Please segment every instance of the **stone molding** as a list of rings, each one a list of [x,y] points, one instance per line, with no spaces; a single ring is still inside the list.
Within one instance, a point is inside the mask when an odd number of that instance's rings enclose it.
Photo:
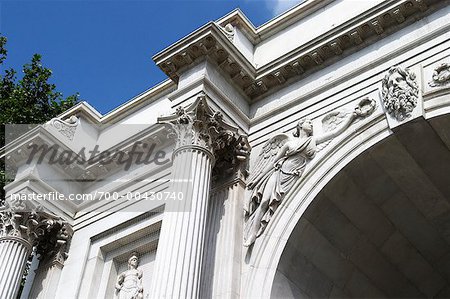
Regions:
[[[350,22],[343,24],[305,45],[267,65],[258,68],[252,65],[236,48],[227,37],[222,28],[215,24],[211,23],[160,53],[154,56],[154,61],[173,81],[177,82],[181,73],[200,59],[206,57],[215,62],[229,77],[250,99],[254,99],[276,88],[283,86],[291,78],[300,76],[322,68],[327,62],[354,51],[360,49],[361,45],[371,43],[378,40],[387,34],[398,29],[403,23],[413,20],[430,9],[428,3],[433,4],[431,0],[405,0],[393,2],[383,3],[369,12],[356,18]]]
[[[38,146],[36,147],[47,146],[50,148],[55,145],[58,147],[57,156],[59,156],[65,151],[70,151],[73,155],[77,155],[76,151],[66,145],[58,139],[53,138],[50,132],[43,126],[38,126],[30,132],[5,146],[5,152],[1,155],[5,157],[6,164],[12,171],[26,161],[32,152],[32,146]],[[77,180],[90,181],[104,177],[118,169],[124,167],[117,160],[106,165],[99,162],[99,157],[101,152],[89,161],[78,158],[83,163],[71,163],[57,164],[56,167],[59,167],[64,173]],[[153,125],[138,134],[107,149],[104,149],[112,152],[117,151],[121,151],[127,154],[131,151],[136,141],[140,141],[143,143],[156,144],[157,146],[165,145],[166,137],[166,132],[164,128],[158,125]]]

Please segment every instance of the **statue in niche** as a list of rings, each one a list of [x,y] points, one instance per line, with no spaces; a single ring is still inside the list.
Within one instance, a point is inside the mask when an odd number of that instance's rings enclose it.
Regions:
[[[263,147],[256,162],[247,186],[251,190],[251,196],[246,199],[244,208],[246,215],[246,223],[244,231],[244,246],[251,246],[264,231],[272,216],[283,199],[285,195],[302,175],[308,162],[313,159],[316,153],[330,143],[332,139],[349,127],[352,122],[359,117],[364,117],[372,113],[375,108],[375,100],[364,98],[351,113],[331,112],[322,121],[325,133],[317,137],[313,135],[313,126],[310,119],[301,119],[291,137],[286,134],[279,134],[269,139]]]
[[[382,81],[382,95],[384,106],[388,113],[395,117],[398,121],[402,121],[408,117],[417,105],[419,90],[415,74],[409,71],[409,69],[403,69],[397,66],[389,69],[389,70]]]
[[[115,287],[116,291],[116,299],[143,299],[143,291],[142,278],[143,274],[142,270],[137,268],[139,261],[137,254],[133,253],[128,261],[128,269],[120,274],[117,279]]]

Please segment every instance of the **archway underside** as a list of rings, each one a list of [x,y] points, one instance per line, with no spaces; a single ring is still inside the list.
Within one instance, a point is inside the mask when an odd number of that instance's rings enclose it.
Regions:
[[[281,257],[272,288],[272,298],[378,297],[414,298],[425,297],[450,297],[450,116],[446,115],[426,121],[422,119],[404,125],[391,136],[362,154],[348,165],[322,190],[303,215],[291,235]]]

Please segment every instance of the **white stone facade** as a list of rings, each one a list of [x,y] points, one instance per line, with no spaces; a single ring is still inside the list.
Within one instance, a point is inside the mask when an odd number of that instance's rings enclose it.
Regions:
[[[238,9],[204,26],[152,57],[169,78],[104,116],[84,101],[57,118],[20,136],[1,152],[15,175],[15,181],[6,186],[8,207],[1,211],[0,260],[0,298],[14,298],[27,257],[35,247],[42,260],[34,259],[21,298],[254,298],[379,297],[450,297],[450,8],[448,0],[384,0],[354,1],[309,0],[256,29]],[[56,145],[60,151],[79,153],[97,149],[97,160],[59,165],[32,156],[33,146]],[[151,163],[99,163],[98,158],[105,151],[131,156],[138,151],[151,153]],[[58,194],[64,198],[79,195],[89,200],[60,200],[26,201],[23,207],[13,195]],[[144,195],[183,194],[183,200],[164,199],[146,200]],[[257,188],[262,190],[251,211],[245,208]],[[282,192],[268,197],[268,207],[264,206],[264,191]],[[139,261],[130,265],[133,253]],[[105,196],[123,197],[116,201]]]

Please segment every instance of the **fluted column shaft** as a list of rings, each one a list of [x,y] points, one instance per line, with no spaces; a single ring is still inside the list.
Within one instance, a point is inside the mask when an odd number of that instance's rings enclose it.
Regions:
[[[166,211],[162,225],[156,260],[156,270],[152,288],[153,292],[152,298],[198,298],[200,294],[201,275],[204,243],[205,239],[205,228],[208,205],[213,157],[210,151],[199,146],[184,146],[177,149],[174,155],[173,166],[173,178],[171,191],[182,194],[184,198],[180,201],[166,203]]]
[[[26,263],[28,258],[32,250],[32,244],[23,238],[14,236],[5,236],[0,238],[0,299],[7,299],[16,298],[20,285]]]
[[[244,140],[237,135],[237,129],[224,121],[221,113],[212,109],[208,105],[205,94],[201,94],[188,108],[178,107],[174,115],[158,118],[159,123],[167,124],[169,135],[176,137],[175,147],[173,158],[171,192],[183,195],[183,200],[174,200],[166,202],[165,209],[157,251],[155,271],[152,287],[152,298],[199,298],[201,294],[201,286],[205,279],[202,274],[206,234],[206,227],[210,189],[213,167],[215,165],[216,178],[221,172],[225,175],[237,165],[239,159],[236,155],[238,147],[242,152]]]

